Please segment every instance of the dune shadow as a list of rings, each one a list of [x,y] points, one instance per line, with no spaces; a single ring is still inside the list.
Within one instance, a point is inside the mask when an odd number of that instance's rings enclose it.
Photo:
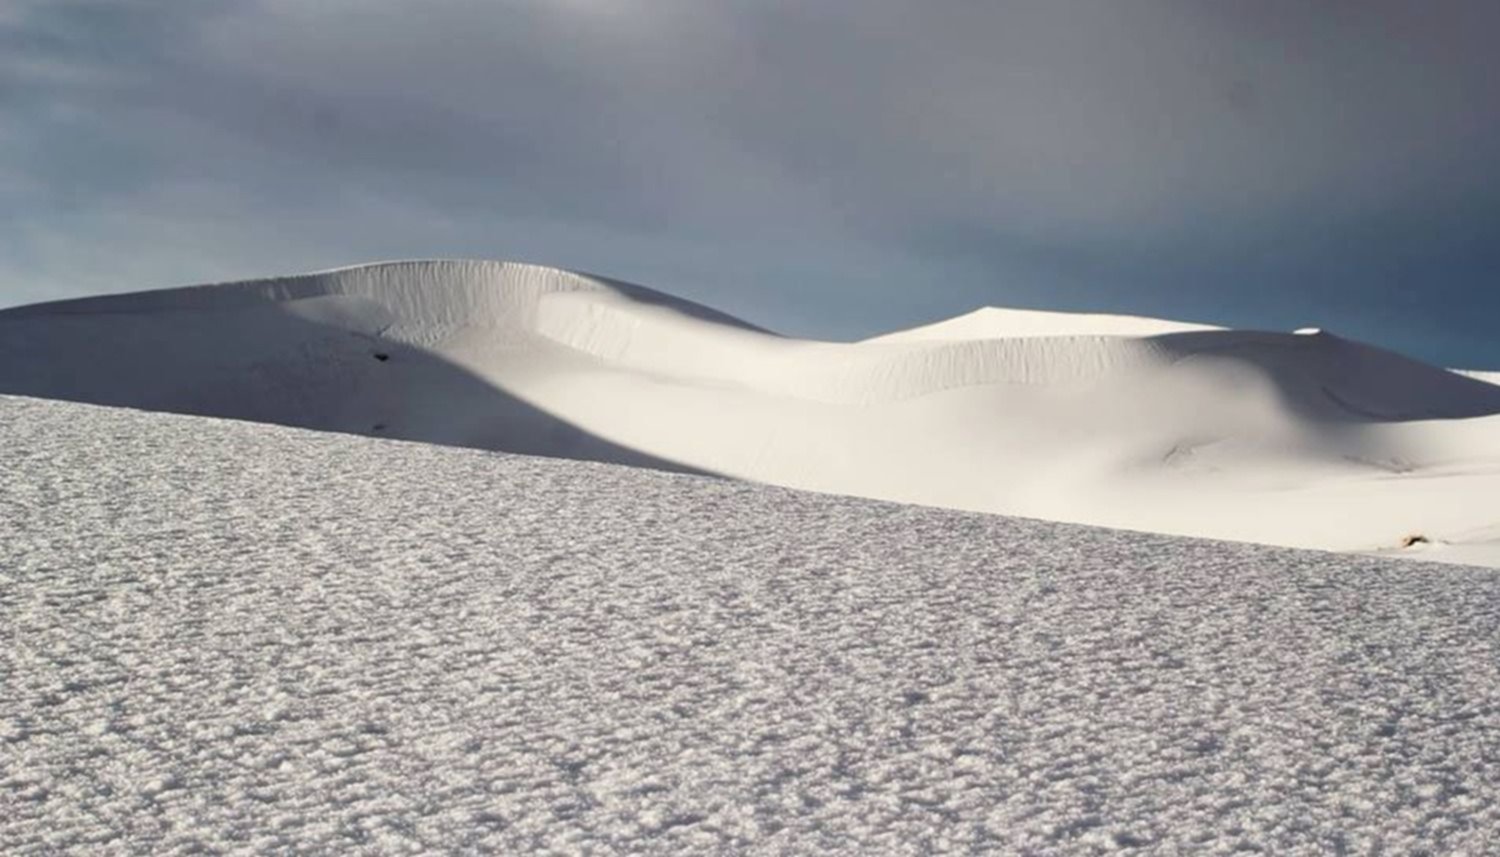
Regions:
[[[1216,330],[1165,334],[1151,339],[1174,362],[1224,360],[1252,369],[1268,380],[1289,409],[1306,418],[1327,423],[1401,422],[1437,419],[1459,419],[1500,414],[1500,387],[1421,362],[1395,352],[1321,332],[1304,335],[1272,332]]]
[[[67,312],[0,311],[0,393],[267,423],[318,430],[538,456],[595,461],[710,476],[718,474],[636,450],[601,437],[518,398],[467,369],[431,351],[362,330],[300,316],[275,302],[221,308],[157,309],[134,313],[114,308],[96,314],[74,304]]]

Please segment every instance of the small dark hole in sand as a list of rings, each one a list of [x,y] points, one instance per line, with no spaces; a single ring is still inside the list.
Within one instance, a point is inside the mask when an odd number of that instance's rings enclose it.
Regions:
[[[388,353],[381,352],[377,352],[373,354],[373,355],[376,360],[383,362],[389,360],[390,356]]]

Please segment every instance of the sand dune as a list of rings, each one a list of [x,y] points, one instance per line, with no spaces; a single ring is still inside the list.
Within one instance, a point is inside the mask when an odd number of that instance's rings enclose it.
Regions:
[[[1045,311],[992,307],[984,307],[958,317],[874,337],[866,341],[877,342],[986,339],[1050,336],[1104,335],[1117,336],[1145,336],[1171,333],[1223,329],[1216,326],[1138,316]]]
[[[517,452],[681,468],[836,493],[1172,533],[1347,551],[1395,551],[1500,566],[1500,470],[1500,388],[1482,373],[1454,373],[1322,331],[1255,332],[1144,318],[991,309],[857,343],[814,342],[777,336],[713,310],[636,286],[547,268],[509,263],[436,261],[377,264],[302,276],[67,301],[0,311],[0,391]]]
[[[1464,370],[1452,370],[1459,374],[1488,383],[1496,385],[1500,385],[1500,371]]]
[[[1490,854],[1500,825],[1499,574],[1471,569],[1170,537],[881,502],[580,461],[499,455],[273,426],[0,395],[0,748],[0,854],[535,854]]]

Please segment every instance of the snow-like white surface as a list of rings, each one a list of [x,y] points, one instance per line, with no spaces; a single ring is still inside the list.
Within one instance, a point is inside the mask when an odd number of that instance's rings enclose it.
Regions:
[[[1026,337],[1100,335],[1123,336],[1143,336],[1222,329],[1216,326],[1138,316],[1088,313],[1075,313],[991,307],[984,307],[964,315],[931,324],[874,337],[867,341],[899,342],[903,341],[991,339]]]
[[[0,850],[5,853],[362,852],[998,853],[1486,853],[1500,836],[1500,574],[1485,570],[1189,540],[822,495],[725,480],[24,398],[0,396]]]
[[[699,306],[637,287],[536,266],[490,262],[405,262],[269,280],[88,299],[0,312],[0,392],[228,417],[489,449],[680,468],[827,492],[1178,534],[1500,565],[1500,387],[1314,329],[1294,333],[1241,331],[1150,319],[987,309],[946,322],[858,343],[826,343],[779,337]],[[1398,547],[1412,534],[1425,538],[1409,550]]]

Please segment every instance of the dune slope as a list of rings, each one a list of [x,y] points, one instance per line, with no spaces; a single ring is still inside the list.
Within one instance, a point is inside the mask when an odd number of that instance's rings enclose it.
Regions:
[[[1487,853],[1500,829],[1499,575],[1486,571],[1192,540],[821,495],[749,483],[0,395],[0,676],[0,853],[823,853],[1190,854]]]
[[[1164,532],[1348,551],[1400,551],[1437,559],[1500,564],[1500,512],[1482,499],[1500,495],[1500,386],[1319,331],[1259,332],[1149,319],[994,309],[853,344],[783,338],[695,304],[627,284],[526,264],[436,261],[379,264],[295,277],[67,301],[0,312],[0,392],[225,417],[498,450],[686,469],[828,492]]]

